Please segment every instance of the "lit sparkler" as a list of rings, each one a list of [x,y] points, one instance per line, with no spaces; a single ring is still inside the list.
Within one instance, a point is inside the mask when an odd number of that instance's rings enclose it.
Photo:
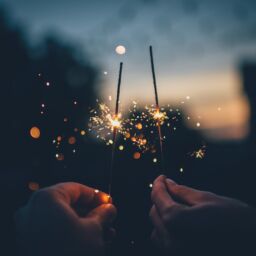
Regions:
[[[109,195],[111,195],[112,184],[112,180],[114,164],[114,159],[116,147],[116,143],[117,133],[118,129],[121,127],[121,123],[119,119],[120,116],[119,111],[119,103],[120,93],[121,83],[122,73],[123,63],[121,62],[120,64],[118,81],[117,90],[116,102],[115,109],[115,114],[113,118],[112,119],[109,115],[111,127],[113,131],[113,143],[112,147],[111,164],[110,168],[109,185]]]
[[[159,141],[160,150],[161,158],[161,167],[163,172],[165,171],[164,164],[163,145],[163,141],[161,129],[161,124],[164,120],[163,118],[164,114],[160,111],[159,104],[157,86],[155,72],[153,55],[153,51],[152,46],[149,47],[150,55],[151,66],[153,81],[155,97],[155,102],[156,110],[153,116],[153,117],[156,121],[158,131]]]
[[[154,154],[156,153],[156,140],[158,140],[158,136],[156,137],[155,127],[158,129],[158,125],[165,126],[169,129],[173,127],[172,122],[176,122],[179,121],[179,110],[174,110],[168,105],[165,107],[161,107],[160,111],[156,111],[156,107],[154,105],[141,107],[137,102],[133,101],[131,106],[125,116],[121,116],[120,112],[117,119],[108,106],[104,103],[98,103],[96,108],[91,110],[91,115],[89,125],[89,131],[95,135],[99,139],[105,141],[106,145],[113,145],[112,135],[115,126],[117,129],[118,133],[124,141],[132,144],[135,148],[135,152],[139,151],[141,155],[149,151]],[[164,140],[165,136],[161,139]]]

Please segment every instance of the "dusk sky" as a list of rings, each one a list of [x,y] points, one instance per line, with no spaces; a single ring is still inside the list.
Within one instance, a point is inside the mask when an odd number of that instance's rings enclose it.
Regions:
[[[124,68],[121,100],[123,104],[136,100],[142,103],[154,103],[152,82],[149,59],[148,46],[153,45],[160,101],[163,104],[175,104],[185,109],[186,115],[191,117],[187,124],[196,128],[196,123],[200,121],[202,129],[216,138],[239,138],[245,133],[248,114],[248,108],[246,98],[242,95],[238,66],[243,59],[256,59],[256,1],[250,0],[201,1],[191,0],[111,0],[107,1],[93,0],[0,0],[9,10],[11,18],[25,29],[31,42],[36,44],[48,33],[56,34],[65,40],[73,42],[87,52],[93,61],[101,67],[102,81],[102,93],[106,98],[110,95],[114,96],[119,62],[124,61]],[[118,55],[115,51],[116,45],[124,45],[126,49],[126,55]]]

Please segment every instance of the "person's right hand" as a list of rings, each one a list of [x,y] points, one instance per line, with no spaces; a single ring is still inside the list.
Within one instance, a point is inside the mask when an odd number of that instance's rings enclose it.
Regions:
[[[163,176],[159,176],[154,182],[151,196],[153,203],[150,213],[150,217],[154,227],[152,234],[152,240],[158,246],[168,255],[182,255],[186,253],[193,255],[256,255],[256,249],[252,254],[248,254],[254,245],[252,241],[256,241],[256,214],[255,209],[237,200],[216,195],[212,193],[201,191],[180,185],[169,179],[167,179]]]
[[[51,256],[78,256],[83,255],[92,256],[99,256],[104,255],[105,243],[113,238],[114,229],[111,229],[111,224],[115,217],[116,213],[115,207],[109,203],[111,201],[108,195],[81,184],[69,182],[63,183],[37,191],[32,197],[26,206],[16,213],[16,223],[18,235],[18,241],[20,245],[20,255]]]

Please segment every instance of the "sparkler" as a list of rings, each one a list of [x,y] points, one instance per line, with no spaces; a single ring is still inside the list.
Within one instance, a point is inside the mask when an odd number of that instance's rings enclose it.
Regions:
[[[206,147],[204,144],[202,147],[197,150],[195,150],[195,151],[191,153],[191,156],[196,158],[199,159],[203,159],[205,155],[206,151]]]
[[[156,109],[154,114],[153,117],[156,121],[158,123],[156,123],[158,131],[159,143],[161,159],[161,167],[163,172],[165,172],[164,164],[163,145],[163,140],[162,136],[161,125],[164,119],[164,113],[160,112],[159,102],[158,95],[156,79],[155,72],[153,54],[153,50],[151,45],[149,48],[150,54],[151,68],[153,80],[154,89],[155,97],[155,101]]]
[[[117,90],[116,102],[115,109],[115,113],[113,119],[110,120],[111,122],[113,133],[113,141],[112,148],[111,163],[110,167],[109,184],[109,196],[111,196],[112,184],[113,175],[114,163],[114,159],[116,147],[117,132],[121,125],[121,123],[119,119],[119,105],[120,91],[121,85],[122,71],[123,63],[121,62],[120,64],[118,81]]]

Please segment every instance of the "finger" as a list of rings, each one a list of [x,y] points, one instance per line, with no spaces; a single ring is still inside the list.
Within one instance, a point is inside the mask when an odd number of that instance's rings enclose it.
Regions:
[[[158,233],[157,233],[156,229],[154,229],[151,234],[151,240],[156,247],[161,248],[163,243],[159,237]]]
[[[176,184],[175,182],[169,179],[166,179],[166,186],[169,192],[174,199],[179,201],[180,202],[186,204],[190,206],[193,206],[200,203],[213,199],[214,195],[213,193],[198,190],[185,186]]]
[[[79,203],[82,206],[87,205],[85,206],[91,205],[94,207],[104,203],[108,203],[112,202],[112,200],[110,196],[105,193],[98,190],[78,183],[72,182],[68,182],[66,183],[61,183],[51,187],[50,188],[61,199],[70,205]]]
[[[175,249],[177,246],[177,242],[176,244],[175,240],[170,237],[167,237],[169,238],[159,236],[159,235],[156,229],[155,228],[151,234],[151,240],[156,247],[157,247],[164,252],[168,252],[168,254],[169,255],[178,255],[175,253]],[[167,255],[167,254],[163,254],[166,255]]]
[[[100,205],[103,204],[112,204],[112,200],[111,196],[105,193],[98,190],[94,190],[95,194],[94,195],[94,203],[95,207]]]
[[[172,198],[167,189],[165,182],[165,176],[162,176],[162,175],[158,177],[154,182],[151,194],[151,198],[153,203],[156,207],[159,212],[161,217],[165,214],[167,209],[171,208],[172,206],[176,204],[176,203]]]
[[[94,189],[90,187],[78,183],[72,182],[68,182],[64,183],[60,183],[56,185],[49,188],[50,191],[58,197],[58,199],[62,200],[69,204],[74,204],[78,202],[83,202],[84,204],[88,204],[92,202],[94,198]]]
[[[91,211],[87,216],[89,218],[93,218],[97,219],[97,220],[103,227],[107,227],[108,226],[112,223],[116,216],[117,212],[115,206],[111,204],[103,204],[99,206]]]
[[[150,211],[150,214],[149,215],[151,220],[154,227],[157,231],[159,235],[163,236],[167,234],[168,233],[165,227],[164,226],[163,222],[155,206],[156,205],[153,205]]]

